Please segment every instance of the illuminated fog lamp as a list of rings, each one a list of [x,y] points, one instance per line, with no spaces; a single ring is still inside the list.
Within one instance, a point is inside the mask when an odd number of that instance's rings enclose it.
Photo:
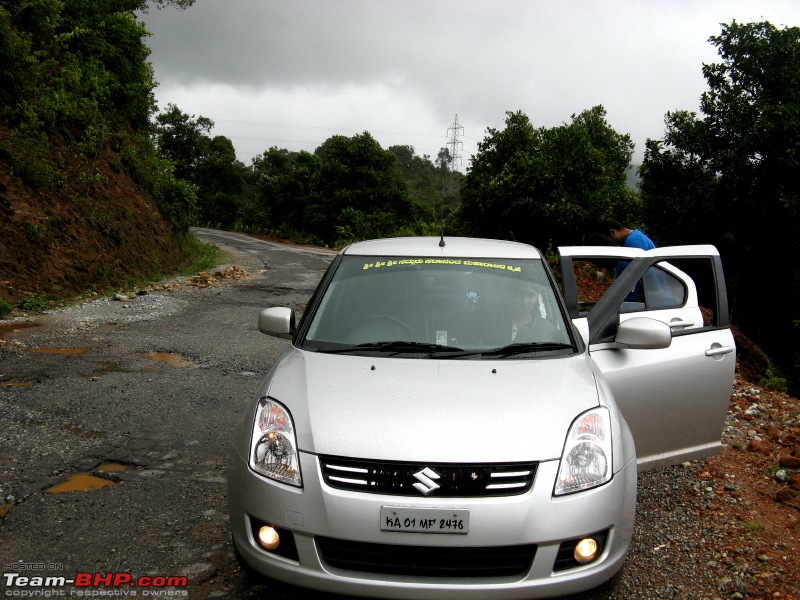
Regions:
[[[278,533],[272,526],[264,525],[258,530],[258,541],[263,548],[270,551],[276,550],[280,544],[280,539]]]
[[[592,562],[597,557],[598,549],[598,544],[596,540],[592,538],[584,538],[575,545],[573,556],[576,562],[583,565]]]

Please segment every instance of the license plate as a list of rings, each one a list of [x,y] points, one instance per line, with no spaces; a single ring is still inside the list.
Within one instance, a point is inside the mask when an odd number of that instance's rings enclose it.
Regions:
[[[419,533],[454,534],[467,534],[469,527],[469,509],[450,509],[386,506],[382,506],[380,513],[381,530],[386,531]]]

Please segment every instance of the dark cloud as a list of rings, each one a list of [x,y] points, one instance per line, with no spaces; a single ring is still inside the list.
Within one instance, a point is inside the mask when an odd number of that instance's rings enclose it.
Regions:
[[[443,136],[457,113],[474,148],[488,127],[502,127],[506,111],[523,110],[537,126],[552,126],[569,121],[571,115],[598,104],[606,107],[613,128],[632,135],[640,153],[647,137],[662,137],[664,113],[678,109],[697,110],[700,95],[706,88],[701,72],[702,64],[717,59],[708,38],[719,33],[721,22],[763,20],[785,24],[800,23],[800,5],[792,0],[763,0],[755,11],[747,0],[722,0],[645,2],[641,0],[490,0],[199,0],[186,11],[152,8],[141,17],[153,35],[149,40],[161,103],[181,97],[184,111],[207,116],[217,121],[247,120],[296,127],[295,139],[303,127],[433,132],[435,122]]]

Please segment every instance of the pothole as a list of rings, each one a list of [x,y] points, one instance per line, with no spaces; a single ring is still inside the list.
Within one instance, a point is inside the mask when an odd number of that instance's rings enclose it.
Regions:
[[[48,354],[71,356],[75,356],[84,354],[87,352],[87,348],[56,348],[39,347],[28,349],[29,352]]]
[[[91,378],[97,378],[110,373],[124,373],[129,371],[120,367],[118,361],[96,361],[96,364],[101,365],[96,369],[95,369],[86,377]]]
[[[20,321],[18,322],[12,322],[4,323],[0,324],[0,337],[5,335],[14,333],[19,330],[34,327],[40,326],[40,324],[35,322],[29,321]]]
[[[100,489],[104,487],[116,485],[116,482],[95,476],[89,473],[76,473],[69,476],[62,482],[46,490],[47,493],[53,494],[94,490]]]
[[[85,430],[77,426],[69,425],[65,425],[64,429],[75,435],[80,436],[91,439],[102,439],[106,434],[100,431]]]
[[[149,352],[144,354],[148,358],[157,362],[161,362],[171,366],[182,367],[191,367],[196,365],[193,362],[176,353],[158,352]]]
[[[125,465],[118,463],[103,463],[96,469],[99,471],[111,473],[118,473],[127,471],[128,467]]]
[[[97,476],[90,472],[85,472],[81,473],[73,473],[60,483],[45,490],[46,493],[53,494],[74,492],[81,491],[90,491],[116,485],[119,482],[106,478]],[[124,472],[129,468],[127,466],[119,463],[107,462],[99,465],[93,472],[113,474]]]

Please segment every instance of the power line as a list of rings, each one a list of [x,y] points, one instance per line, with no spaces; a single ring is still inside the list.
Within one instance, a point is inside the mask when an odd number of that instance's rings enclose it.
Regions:
[[[322,125],[292,124],[240,119],[217,119],[210,117],[214,123],[217,133],[221,133],[233,141],[238,155],[245,161],[261,154],[260,150],[247,151],[240,145],[262,142],[268,147],[279,145],[290,148],[312,150],[322,142],[303,138],[305,132],[336,133],[346,135],[358,133],[365,131],[347,127],[334,127]],[[417,131],[381,130],[365,130],[370,134],[384,139],[388,137],[401,138],[414,137],[423,144],[411,144],[418,155],[433,157],[445,146],[448,151],[448,166],[451,171],[460,167],[462,163],[463,146],[462,137],[471,140],[469,136],[462,135],[464,128],[458,122],[457,114],[453,125],[448,128],[446,137],[439,134]],[[275,129],[286,133],[293,129],[296,136],[286,135],[273,137],[269,135],[260,135],[255,127]],[[249,127],[248,132],[241,135],[235,130],[237,126]],[[442,144],[435,147],[427,145],[437,139],[442,140]],[[229,130],[222,133],[220,128]]]
[[[220,123],[246,125],[256,125],[266,127],[317,131],[332,132],[345,131],[359,133],[365,130],[355,128],[339,127],[304,125],[294,125],[254,121],[231,120],[219,119],[220,120],[212,119],[215,123]],[[379,130],[368,130],[369,133],[383,135],[403,135],[419,137],[441,138],[441,134],[437,134],[418,132]]]

